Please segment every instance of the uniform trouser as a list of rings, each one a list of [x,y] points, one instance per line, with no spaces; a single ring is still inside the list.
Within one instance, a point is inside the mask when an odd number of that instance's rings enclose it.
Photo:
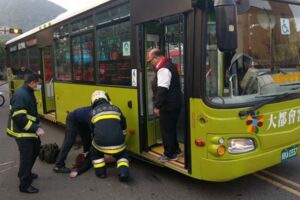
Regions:
[[[35,138],[31,139],[25,138],[27,139],[24,138],[20,139],[15,139],[16,143],[17,143],[20,154],[20,163],[18,175],[20,182],[19,188],[22,189],[26,189],[31,185],[32,181],[31,175],[32,173],[32,169],[37,157],[39,154],[40,146],[41,142],[39,138],[37,139]]]
[[[178,150],[179,152],[179,146],[177,138],[177,129],[176,129],[179,116],[180,112],[180,110],[176,111],[160,111],[160,126],[163,143],[164,149],[164,155],[168,156],[166,157],[172,157]]]
[[[106,174],[106,166],[104,158],[104,153],[96,149],[92,146],[91,149],[91,157],[95,171],[96,176],[101,177],[105,176]],[[116,158],[117,162],[117,167],[119,172],[119,176],[121,174],[127,176],[129,175],[129,166],[128,155],[126,152],[126,150],[124,150],[120,152],[115,154],[109,154]]]
[[[82,139],[84,151],[85,152],[89,151],[89,150],[91,146],[91,134],[88,125],[84,125],[79,123],[75,120],[73,112],[72,112],[67,115],[66,122],[65,134],[63,143],[60,151],[56,160],[56,161],[55,165],[59,167],[64,167],[65,165],[65,161],[68,154],[74,144],[76,140],[77,135],[79,134]]]

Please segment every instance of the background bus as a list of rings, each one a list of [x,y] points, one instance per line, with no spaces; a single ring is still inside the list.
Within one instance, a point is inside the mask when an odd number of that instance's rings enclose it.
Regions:
[[[209,0],[205,1],[177,0],[113,0],[91,6],[75,13],[65,13],[53,20],[15,38],[6,43],[8,65],[16,76],[11,82],[11,93],[22,83],[22,76],[29,70],[43,74],[44,86],[42,92],[37,92],[39,113],[46,118],[58,123],[64,123],[67,113],[77,107],[89,105],[91,92],[99,88],[109,93],[113,102],[121,108],[128,121],[128,135],[127,139],[128,149],[132,154],[167,167],[194,178],[212,181],[227,181],[271,166],[298,155],[300,114],[299,100],[300,88],[299,63],[300,23],[299,18],[300,8],[299,1],[266,1],[252,0],[230,1]],[[183,104],[178,127],[178,138],[184,154],[179,160],[161,163],[157,160],[163,153],[159,128],[159,119],[153,116],[153,95],[151,86],[156,72],[146,62],[146,52],[153,47],[158,47],[179,66],[183,97]]]

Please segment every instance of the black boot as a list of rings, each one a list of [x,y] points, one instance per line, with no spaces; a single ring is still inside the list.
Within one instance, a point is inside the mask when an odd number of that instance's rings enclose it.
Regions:
[[[20,187],[20,192],[27,193],[38,193],[39,191],[39,190],[31,185],[29,187],[25,189],[21,188]]]
[[[129,179],[129,168],[125,166],[121,166],[120,168],[119,166],[119,180],[122,182],[127,182]]]

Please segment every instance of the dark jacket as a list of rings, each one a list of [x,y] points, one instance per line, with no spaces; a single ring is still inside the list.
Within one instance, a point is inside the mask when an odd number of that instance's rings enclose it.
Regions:
[[[7,129],[7,134],[12,137],[17,138],[38,138],[36,132],[39,127],[39,121],[37,109],[37,103],[34,95],[34,91],[29,87],[25,83],[23,86],[16,90],[12,97],[10,105],[10,112]]]
[[[114,154],[118,153],[122,151],[126,148],[125,141],[125,135],[123,132],[127,127],[126,120],[121,111],[116,105],[112,105],[105,101],[102,101],[95,106],[92,111],[92,125],[93,139],[92,143],[93,147],[100,151],[104,153],[110,154]]]
[[[180,110],[182,102],[181,97],[182,99],[181,90],[179,75],[176,66],[172,63],[170,59],[168,59],[160,69],[162,68],[166,68],[170,71],[172,76],[170,84],[169,89],[168,89],[164,87],[158,87],[157,84],[157,74],[155,79],[154,84],[156,84],[157,90],[156,90],[154,106],[162,111],[169,111]]]
[[[90,112],[92,111],[92,107],[90,106],[86,107],[84,107],[78,108],[73,111],[74,119],[78,122],[82,124],[84,124],[89,125],[91,121],[91,116]]]
[[[76,158],[75,164],[73,166],[72,171],[76,171],[78,174],[79,175],[80,175],[88,170],[92,167],[92,162],[90,157],[90,153],[84,154],[85,153],[80,153],[82,154],[79,154]]]

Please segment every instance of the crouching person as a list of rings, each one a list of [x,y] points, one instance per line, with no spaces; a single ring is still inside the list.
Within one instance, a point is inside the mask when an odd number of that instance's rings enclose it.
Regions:
[[[111,104],[109,97],[104,91],[98,90],[93,93],[91,97],[92,105],[92,121],[91,119],[93,137],[91,151],[91,156],[96,175],[101,178],[106,178],[106,164],[104,158],[104,154],[112,155],[116,158],[120,181],[127,181],[129,177],[129,165],[128,156],[126,152],[125,135],[125,131],[127,127],[126,120],[121,111],[117,106]]]

